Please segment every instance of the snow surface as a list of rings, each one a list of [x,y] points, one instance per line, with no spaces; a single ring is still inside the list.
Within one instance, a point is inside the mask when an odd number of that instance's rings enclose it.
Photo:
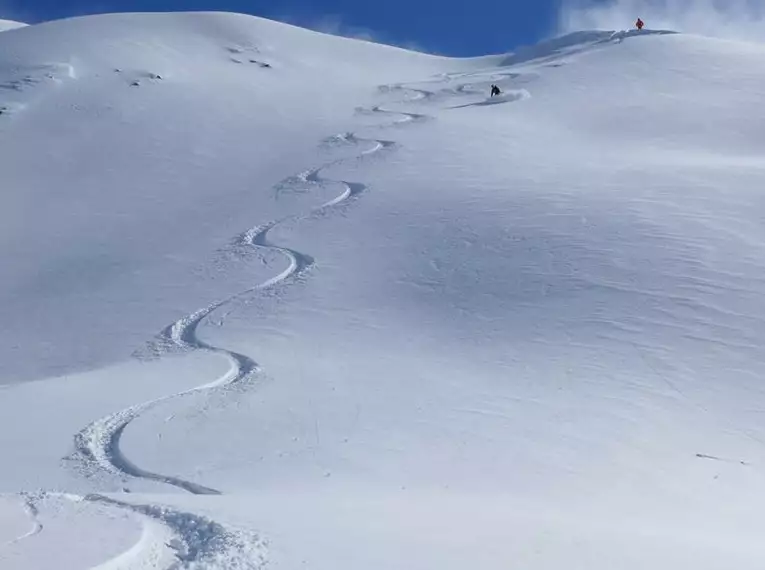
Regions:
[[[664,32],[580,32],[507,55],[455,60],[319,34],[246,15],[188,13],[103,15],[35,25],[0,36],[0,162],[2,173],[0,315],[0,569],[337,568],[761,568],[764,562],[765,362],[765,228],[763,221],[765,47]],[[492,82],[504,93],[488,99]]]
[[[0,31],[6,31],[23,27],[27,26],[27,24],[15,21],[10,20],[6,20],[0,19]]]

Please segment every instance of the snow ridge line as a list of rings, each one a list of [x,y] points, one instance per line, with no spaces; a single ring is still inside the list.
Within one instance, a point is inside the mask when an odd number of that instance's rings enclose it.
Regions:
[[[97,494],[92,494],[78,499],[87,502],[131,512],[156,523],[167,529],[172,538],[168,541],[164,541],[164,546],[172,550],[175,560],[166,570],[173,570],[212,568],[235,568],[243,570],[261,570],[267,565],[267,543],[257,533],[240,529],[228,528],[206,517],[158,505],[131,504]],[[111,568],[110,562],[118,562],[119,558],[102,564],[98,568]]]
[[[334,183],[342,186],[343,190],[339,195],[305,214],[288,216],[247,230],[236,240],[236,247],[259,247],[278,252],[288,260],[288,267],[280,273],[264,282],[209,305],[181,318],[164,329],[158,338],[166,344],[187,351],[203,351],[224,356],[230,363],[230,369],[226,374],[203,385],[134,405],[94,421],[74,436],[74,452],[65,459],[78,463],[78,470],[87,475],[103,472],[125,478],[129,477],[166,484],[196,495],[220,495],[221,491],[173,476],[156,473],[138,467],[123,454],[120,447],[121,436],[130,423],[144,413],[160,404],[192,394],[225,388],[251,381],[261,371],[259,365],[250,357],[225,348],[214,346],[198,338],[197,329],[202,320],[219,308],[247,295],[279,285],[308,271],[315,264],[311,255],[269,242],[268,232],[284,222],[306,219],[357,197],[368,188],[364,183],[322,178],[321,171],[352,159],[339,159],[301,173],[295,178],[303,183]],[[395,141],[362,138],[351,132],[337,135],[339,139],[354,145],[372,143],[372,148],[363,151],[354,158],[358,159],[395,147]],[[421,114],[386,110],[378,105],[369,109],[371,113],[402,116],[394,124],[422,121],[431,118]],[[423,91],[411,90],[417,94],[419,99],[427,97]]]

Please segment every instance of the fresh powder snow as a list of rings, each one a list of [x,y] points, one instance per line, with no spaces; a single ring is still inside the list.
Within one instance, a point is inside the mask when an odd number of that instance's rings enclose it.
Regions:
[[[99,15],[26,26],[0,22],[0,51],[0,316],[0,569],[343,569],[760,569],[765,561],[765,347],[765,195],[765,46],[661,31],[581,31],[507,54],[465,59],[444,58],[318,33],[249,16],[221,13]]]

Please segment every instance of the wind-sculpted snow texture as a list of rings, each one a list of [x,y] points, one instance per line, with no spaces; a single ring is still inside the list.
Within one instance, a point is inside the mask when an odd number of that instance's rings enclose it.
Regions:
[[[0,33],[0,166],[4,191],[0,219],[0,314],[0,569],[100,570],[426,568],[621,568],[759,569],[765,557],[763,541],[765,365],[765,236],[760,219],[765,125],[765,50],[760,46],[653,31],[584,31],[501,55],[461,60],[430,56],[233,14],[107,14],[36,25]]]

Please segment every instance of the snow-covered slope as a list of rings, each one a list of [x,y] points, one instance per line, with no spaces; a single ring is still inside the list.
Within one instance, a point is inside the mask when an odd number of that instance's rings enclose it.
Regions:
[[[760,568],[765,557],[762,539],[765,353],[758,341],[765,329],[765,236],[760,217],[764,135],[765,49],[761,46],[666,33],[582,32],[512,54],[465,60],[437,58],[230,14],[104,15],[36,25],[0,37],[0,170],[2,177],[0,311],[0,457],[0,568],[466,568]],[[492,82],[503,88],[502,96],[486,98]]]
[[[100,16],[34,26],[0,40],[4,89],[0,94],[0,150],[6,202],[0,215],[3,259],[11,259],[0,286],[6,325],[0,335],[0,375],[4,382],[44,377],[123,360],[154,333],[192,307],[201,306],[258,279],[251,266],[227,262],[221,252],[235,233],[292,211],[290,200],[275,201],[268,189],[294,172],[295,165],[312,162],[317,139],[352,126],[354,107],[371,98],[374,83],[429,75],[435,58],[327,36],[283,25],[230,14]]]

